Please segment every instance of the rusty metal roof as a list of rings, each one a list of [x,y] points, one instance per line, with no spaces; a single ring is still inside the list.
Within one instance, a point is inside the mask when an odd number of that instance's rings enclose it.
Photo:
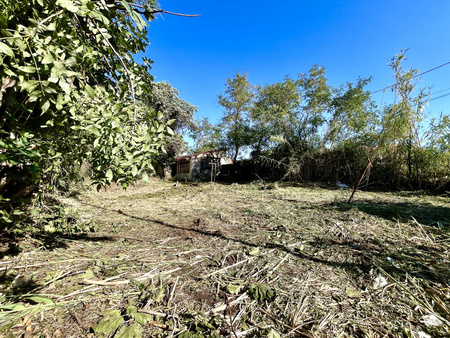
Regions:
[[[212,151],[201,152],[193,154],[178,156],[173,159],[176,161],[178,161],[193,158],[191,157],[196,157],[202,155],[211,154],[209,155],[217,154],[221,151],[218,150],[210,150]]]

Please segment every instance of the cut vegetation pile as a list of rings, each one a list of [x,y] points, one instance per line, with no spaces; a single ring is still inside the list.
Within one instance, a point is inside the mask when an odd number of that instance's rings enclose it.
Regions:
[[[357,192],[351,205],[346,203],[351,191],[330,189],[312,185],[278,185],[265,187],[258,183],[245,185],[177,184],[155,181],[147,184],[142,183],[124,192],[118,186],[99,192],[88,190],[72,198],[62,199],[65,204],[79,210],[79,220],[96,220],[98,231],[85,234],[64,234],[48,231],[46,235],[22,237],[17,245],[3,246],[0,265],[2,286],[0,324],[4,336],[42,336],[191,337],[203,336],[256,337],[316,337],[335,336],[386,337],[393,336],[416,337],[446,337],[450,335],[450,237],[450,198],[408,194]]]

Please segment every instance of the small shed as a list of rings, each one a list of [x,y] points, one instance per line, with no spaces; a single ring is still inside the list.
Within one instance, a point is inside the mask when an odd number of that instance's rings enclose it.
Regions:
[[[229,158],[227,158],[224,151],[216,150],[203,152],[175,157],[176,169],[176,178],[180,180],[190,180],[188,181],[207,180],[209,179],[214,180],[220,172],[220,166],[227,164],[231,164],[234,162]]]

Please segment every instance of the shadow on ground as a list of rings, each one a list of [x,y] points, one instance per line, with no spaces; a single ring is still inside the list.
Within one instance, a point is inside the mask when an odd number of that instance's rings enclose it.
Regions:
[[[425,203],[417,204],[418,203],[395,202],[387,202],[360,201],[352,203],[342,203],[338,204],[338,209],[344,211],[350,210],[355,207],[366,213],[392,221],[398,221],[406,222],[415,220],[422,225],[437,227],[443,229],[448,229],[450,225],[450,207],[438,206]]]
[[[22,251],[21,242],[26,241],[33,241],[34,244],[46,250],[54,250],[58,248],[68,248],[67,240],[90,241],[94,242],[103,241],[114,241],[117,239],[113,236],[96,236],[89,233],[79,233],[73,234],[60,231],[51,232],[42,231],[38,232],[26,233],[22,235],[10,236],[4,236],[0,238],[0,260],[7,256],[13,257],[19,255]]]
[[[140,217],[121,211],[121,215],[134,219],[200,235],[219,238],[224,240],[237,242],[249,247],[263,247],[267,249],[275,249],[307,261],[322,264],[336,268],[344,269],[355,278],[374,269],[383,270],[393,276],[397,277],[411,275],[421,279],[440,283],[450,278],[450,270],[446,268],[446,263],[442,265],[439,256],[439,248],[432,243],[428,245],[421,244],[420,248],[410,247],[395,247],[396,243],[392,243],[389,239],[384,239],[381,232],[379,238],[360,240],[351,239],[347,240],[332,239],[326,234],[308,243],[312,246],[320,248],[335,249],[353,256],[353,261],[336,261],[304,252],[298,249],[278,243],[267,242],[263,243],[255,243],[239,238],[228,236],[219,231],[206,231],[196,226],[194,221],[191,227],[186,227],[167,223],[160,220]],[[370,209],[375,216],[391,219],[395,219],[392,209],[396,211],[400,210],[405,218],[411,205],[406,203],[396,203],[376,205],[371,210],[370,203],[360,203],[358,207]],[[447,218],[442,218],[443,214],[449,210],[445,207],[427,207],[427,205],[422,205],[415,214],[421,221],[430,219],[430,214],[437,215],[437,219],[444,222]],[[329,204],[315,206],[320,209],[325,207],[343,210],[349,210],[355,206],[350,204]],[[113,212],[116,211],[96,205],[80,202],[92,207]],[[392,244],[399,254],[392,252]],[[433,214],[426,208],[432,208]]]

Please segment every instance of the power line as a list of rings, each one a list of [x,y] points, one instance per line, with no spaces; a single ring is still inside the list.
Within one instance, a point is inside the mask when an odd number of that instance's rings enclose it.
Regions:
[[[448,89],[444,89],[436,92],[433,92],[434,96],[436,94],[450,90],[450,88],[446,88]]]
[[[450,93],[446,93],[448,94],[444,94],[440,96],[433,98],[429,99],[429,101],[432,101],[443,97],[448,96],[450,95]]]
[[[450,64],[450,60],[449,62],[447,62],[431,69],[423,72],[412,77],[413,78],[411,79],[416,78],[430,72],[445,66]],[[396,86],[398,84],[393,84],[395,85],[390,85],[386,87],[376,91],[370,93],[371,95],[385,90]]]

